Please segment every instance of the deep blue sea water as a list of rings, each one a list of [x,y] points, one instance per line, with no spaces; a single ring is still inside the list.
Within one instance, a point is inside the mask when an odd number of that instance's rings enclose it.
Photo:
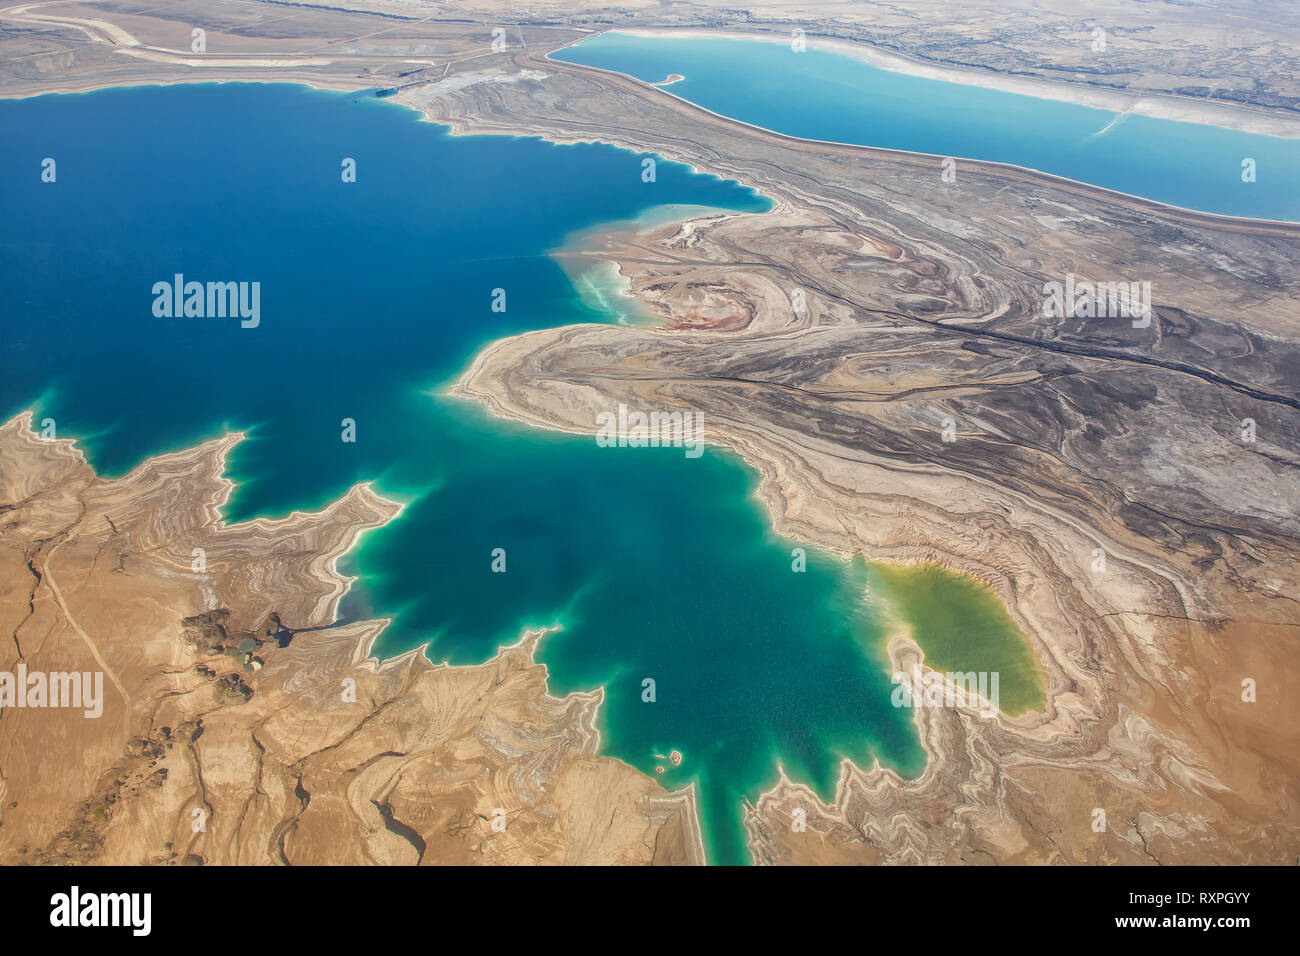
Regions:
[[[655,84],[675,73],[685,78],[666,87],[666,91],[726,116],[792,136],[1015,164],[1177,206],[1225,215],[1300,221],[1300,140],[1249,134],[1207,125],[1120,114],[1053,100],[888,71],[852,57],[818,48],[814,37],[800,54],[780,42],[702,37],[644,37],[610,31],[552,54],[557,59],[618,71]],[[1255,160],[1255,182],[1244,182],[1242,161]]]
[[[445,397],[444,390],[485,343],[523,330],[617,318],[588,307],[548,252],[598,223],[632,220],[665,203],[761,211],[768,203],[742,187],[660,161],[655,184],[641,182],[641,156],[601,145],[559,146],[521,137],[454,137],[390,101],[284,85],[212,84],[46,96],[0,103],[0,416],[31,408],[56,420],[59,437],[76,437],[101,473],[121,474],[145,457],[242,428],[250,434],[229,462],[238,489],[226,512],[231,520],[319,507],[363,479],[409,506],[399,521],[366,536],[345,567],[362,577],[341,608],[345,616],[395,616],[378,649],[391,655],[429,641],[432,659],[479,663],[526,626],[563,624],[540,651],[557,693],[605,686],[604,751],[651,773],[671,748],[686,758],[663,776],[667,787],[697,781],[712,861],[745,862],[739,806],[775,781],[777,763],[830,798],[840,759],[880,760],[910,774],[922,764],[909,712],[893,709],[875,607],[863,596],[868,571],[810,551],[808,573],[791,574],[791,541],[776,538],[753,495],[755,478],[739,461],[714,449],[691,461],[678,449],[618,449],[491,419],[477,406]],[[261,282],[261,325],[245,330],[235,318],[157,318],[152,287],[179,272],[193,280]],[[340,182],[343,157],[357,160],[357,183]],[[507,573],[491,573],[491,550],[506,548]],[[356,420],[357,442],[340,441],[343,418]],[[39,178],[46,156],[57,162],[55,183]],[[506,289],[506,312],[492,312],[492,291]],[[656,680],[657,701],[640,699],[646,677]]]

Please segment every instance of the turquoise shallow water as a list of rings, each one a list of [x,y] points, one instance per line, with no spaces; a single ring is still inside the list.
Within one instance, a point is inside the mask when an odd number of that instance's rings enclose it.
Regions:
[[[743,464],[712,449],[694,461],[675,449],[615,449],[490,419],[475,405],[448,399],[442,391],[487,341],[532,328],[618,317],[589,307],[548,252],[597,223],[631,220],[668,203],[760,211],[767,202],[738,186],[661,161],[656,184],[642,183],[640,157],[608,146],[554,146],[534,139],[452,136],[389,101],[290,86],[230,84],[113,90],[0,103],[0,415],[32,407],[56,420],[60,437],[78,437],[101,472],[118,475],[145,457],[239,428],[251,432],[229,463],[239,487],[226,512],[233,519],[320,506],[362,479],[409,504],[400,521],[367,536],[346,566],[363,577],[341,606],[344,617],[395,616],[378,649],[392,655],[430,640],[433,660],[480,662],[527,625],[563,624],[540,651],[557,692],[605,686],[605,751],[651,773],[670,748],[685,755],[664,784],[698,783],[713,861],[745,862],[739,806],[774,781],[778,762],[829,797],[843,756],[918,773],[922,759],[908,712],[893,709],[875,613],[862,597],[866,571],[810,552],[807,574],[790,573],[790,542],[773,537]],[[261,325],[242,330],[237,319],[155,318],[152,285],[179,272],[192,279],[260,281]],[[340,158],[357,159],[358,182],[340,183]],[[491,550],[506,548],[507,573],[491,573]],[[339,441],[344,417],[357,420],[356,444]],[[44,157],[57,159],[57,182],[39,181]],[[507,312],[490,310],[495,288],[507,290]],[[656,680],[656,702],[640,699],[646,677]]]
[[[660,82],[675,73],[685,77],[665,90],[718,113],[793,136],[1009,163],[1182,207],[1226,215],[1300,221],[1300,140],[1247,134],[1206,125],[1115,113],[1041,98],[891,72],[852,57],[818,49],[815,37],[801,54],[786,44],[754,40],[637,36],[607,32],[552,54],[556,59],[623,72],[648,82]],[[1255,160],[1256,181],[1242,182],[1242,160]]]

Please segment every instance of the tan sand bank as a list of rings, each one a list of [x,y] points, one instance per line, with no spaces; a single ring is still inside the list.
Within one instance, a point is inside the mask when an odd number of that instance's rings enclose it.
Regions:
[[[692,791],[668,793],[650,778],[618,761],[597,756],[600,691],[551,697],[545,668],[533,660],[542,632],[530,633],[479,667],[433,666],[419,650],[379,664],[368,654],[385,621],[334,626],[334,606],[346,583],[334,565],[362,532],[392,519],[400,509],[361,485],[319,513],[226,525],[216,515],[231,488],[221,471],[238,434],[146,461],[122,479],[97,479],[72,442],[42,442],[25,414],[0,427],[0,619],[9,638],[0,648],[0,672],[104,674],[102,715],[88,718],[81,708],[27,706],[0,709],[0,863],[238,864],[701,863],[703,854]]]

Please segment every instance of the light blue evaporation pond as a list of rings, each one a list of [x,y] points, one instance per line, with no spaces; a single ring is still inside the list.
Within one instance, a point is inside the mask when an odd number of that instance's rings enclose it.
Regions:
[[[364,479],[408,506],[398,520],[365,536],[342,570],[361,576],[340,610],[345,619],[392,616],[377,652],[388,657],[429,641],[432,660],[478,664],[529,626],[563,625],[540,648],[555,693],[604,687],[603,750],[676,787],[696,782],[712,862],[747,862],[740,807],[775,782],[778,764],[830,799],[843,757],[918,774],[924,760],[908,711],[894,708],[868,568],[809,551],[807,573],[791,573],[791,542],[775,536],[755,496],[755,475],[737,459],[712,448],[691,460],[679,449],[619,449],[492,419],[479,406],[444,395],[481,347],[503,336],[570,323],[619,321],[616,310],[592,310],[549,253],[596,224],[650,217],[669,204],[761,212],[771,204],[748,189],[662,161],[654,184],[641,181],[641,156],[604,145],[557,146],[532,138],[454,136],[390,101],[288,85],[205,84],[121,89],[0,102],[0,415],[30,409],[55,420],[59,437],[77,438],[100,473],[120,475],[145,458],[241,428],[249,433],[228,464],[238,488],[225,513],[233,520],[321,507]],[[154,317],[152,286],[178,273],[196,281],[260,281],[260,326],[244,330],[237,319]],[[507,573],[490,571],[495,547],[507,550]],[[340,181],[344,157],[356,159],[357,182]],[[356,420],[357,442],[341,442],[342,419]],[[40,181],[46,157],[56,160],[56,182]],[[645,678],[656,681],[656,702],[641,700]],[[506,312],[490,308],[497,288],[506,290]],[[685,757],[678,768],[661,758],[675,748]]]
[[[795,52],[789,43],[731,38],[643,36],[608,31],[551,54],[554,59],[621,72],[649,83],[661,83],[674,73],[685,78],[664,87],[666,91],[719,114],[790,136],[1013,164],[1179,207],[1223,215],[1291,221],[1300,220],[1300,140],[1252,134],[1208,125],[1120,113],[964,83],[925,78],[884,69],[852,56],[817,48],[817,38],[809,37],[804,52]],[[1243,182],[1243,159],[1255,160],[1255,182]]]

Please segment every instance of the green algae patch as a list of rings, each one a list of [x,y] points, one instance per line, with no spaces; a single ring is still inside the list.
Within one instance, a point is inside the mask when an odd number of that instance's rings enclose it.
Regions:
[[[994,592],[975,578],[951,571],[933,562],[914,565],[872,564],[872,576],[883,585],[884,594],[901,620],[905,622],[924,653],[927,666],[941,672],[985,672],[999,674],[1001,711],[1012,716],[1042,709],[1046,703],[1046,677],[1030,643]]]

